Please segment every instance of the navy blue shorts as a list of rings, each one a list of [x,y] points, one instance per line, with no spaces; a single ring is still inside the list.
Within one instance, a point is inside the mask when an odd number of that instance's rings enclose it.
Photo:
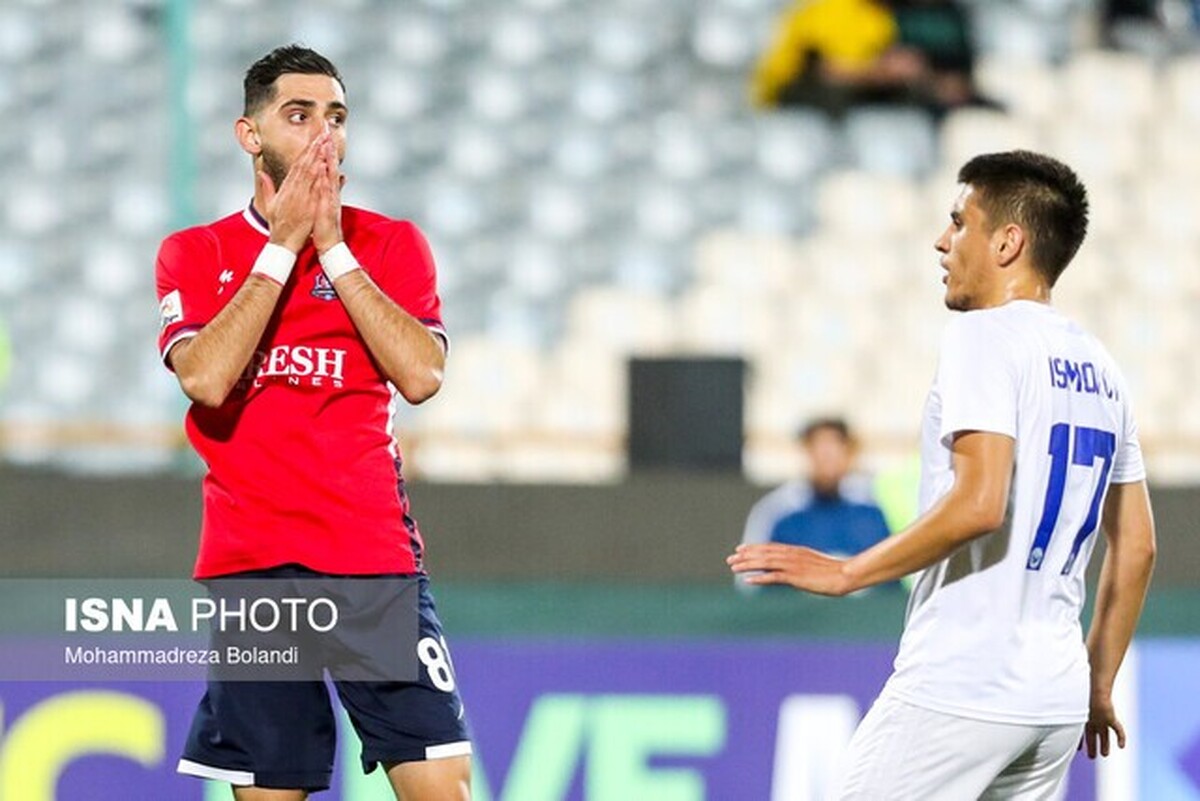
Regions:
[[[336,747],[336,725],[329,689],[318,665],[313,680],[287,681],[228,681],[211,678],[200,702],[177,770],[182,773],[248,787],[321,790],[330,786]],[[334,672],[331,682],[363,745],[361,759],[364,771],[370,773],[377,766],[471,754],[470,738],[449,654],[425,576],[418,576],[415,681],[381,681],[339,680]],[[309,578],[321,576],[297,565],[238,575],[256,578]]]

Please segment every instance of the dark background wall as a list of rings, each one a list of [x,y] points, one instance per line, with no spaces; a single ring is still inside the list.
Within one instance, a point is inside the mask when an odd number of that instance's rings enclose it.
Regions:
[[[548,486],[409,483],[414,509],[428,546],[430,568],[439,579],[474,581],[519,580],[682,582],[729,581],[722,559],[739,539],[747,510],[766,490],[746,483],[738,474],[644,473],[612,486]],[[194,558],[200,514],[198,477],[90,478],[0,466],[0,576],[178,576],[187,574]],[[1200,586],[1200,543],[1193,535],[1200,510],[1200,488],[1154,488],[1153,493],[1161,553],[1156,573],[1156,586]]]

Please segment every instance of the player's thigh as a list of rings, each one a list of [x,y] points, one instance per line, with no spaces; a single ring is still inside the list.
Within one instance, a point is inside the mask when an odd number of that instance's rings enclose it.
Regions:
[[[335,720],[327,688],[323,682],[284,682],[212,681],[197,708],[178,768],[179,773],[230,783],[238,787],[301,791],[313,791],[328,788],[332,774],[335,749]]]
[[[370,772],[378,763],[387,766],[400,763],[435,761],[471,755],[470,737],[450,653],[426,583],[422,581],[419,609],[418,638],[410,658],[417,664],[413,681],[335,681],[335,686],[363,745],[362,760],[364,770]]]
[[[302,790],[282,790],[247,787],[234,787],[233,794],[235,801],[307,801],[308,793]]]
[[[467,755],[445,758],[394,764],[386,766],[389,781],[399,801],[470,801],[471,762]]]
[[[1057,801],[1063,797],[1065,792],[1064,779],[1082,736],[1083,724],[1072,724],[1063,726],[1043,727],[1043,736],[1034,744],[1007,766],[980,798],[988,801]]]
[[[1032,739],[1031,730],[1025,727],[987,723],[919,708],[886,694],[876,701],[856,731],[846,757],[841,790],[835,797],[841,801],[959,801],[978,798],[991,782]]]

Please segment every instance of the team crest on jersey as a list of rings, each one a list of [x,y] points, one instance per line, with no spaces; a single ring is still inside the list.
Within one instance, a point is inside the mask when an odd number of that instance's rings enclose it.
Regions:
[[[318,271],[315,276],[314,286],[311,291],[312,296],[316,297],[322,300],[329,301],[336,299],[337,295],[335,290],[332,284],[324,272]]]

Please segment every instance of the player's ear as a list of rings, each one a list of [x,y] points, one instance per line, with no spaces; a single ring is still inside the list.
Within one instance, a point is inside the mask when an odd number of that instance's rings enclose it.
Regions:
[[[998,231],[994,241],[994,246],[998,264],[1002,267],[1006,267],[1013,263],[1021,254],[1025,246],[1025,237],[1023,229],[1018,225],[1010,223],[1004,226]]]
[[[243,150],[253,156],[259,155],[262,149],[260,137],[257,127],[251,118],[242,116],[235,123],[235,134]]]

